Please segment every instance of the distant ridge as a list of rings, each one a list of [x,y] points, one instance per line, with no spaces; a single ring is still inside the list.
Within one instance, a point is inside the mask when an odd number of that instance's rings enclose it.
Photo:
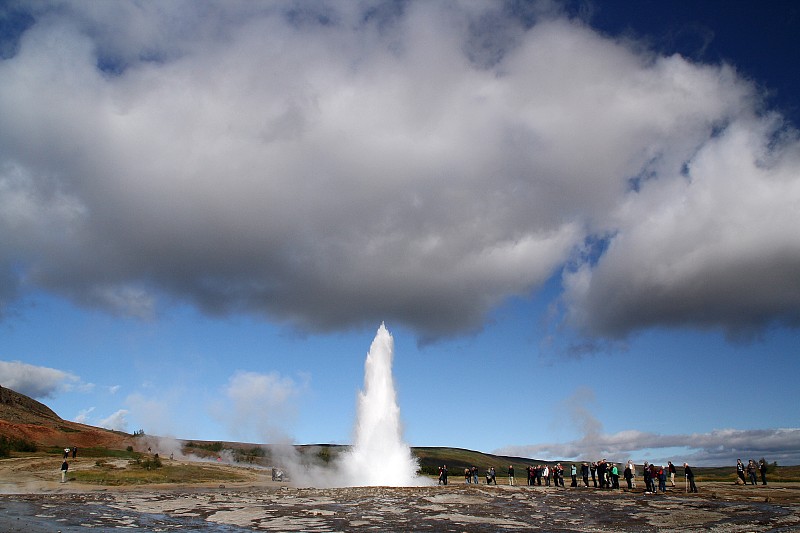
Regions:
[[[21,423],[35,423],[33,418],[44,418],[53,421],[61,421],[62,419],[52,410],[44,404],[11,389],[0,386],[0,418],[10,422]]]
[[[39,446],[52,447],[93,447],[100,446],[117,449],[122,449],[134,443],[132,436],[125,433],[113,431],[65,420],[44,404],[7,387],[0,387],[0,435],[27,440]]]

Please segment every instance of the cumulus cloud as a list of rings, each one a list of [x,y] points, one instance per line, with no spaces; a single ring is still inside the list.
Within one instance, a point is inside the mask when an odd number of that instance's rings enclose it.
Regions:
[[[595,398],[594,391],[588,387],[580,387],[561,404],[564,418],[581,436],[577,439],[566,442],[511,446],[496,450],[498,454],[529,457],[545,460],[561,460],[594,461],[604,458],[621,463],[632,458],[640,463],[646,461],[666,464],[668,460],[707,466],[734,464],[737,458],[755,458],[768,457],[770,462],[776,461],[780,464],[797,464],[800,459],[800,428],[760,429],[749,430],[727,429],[716,430],[706,433],[682,434],[663,434],[633,430],[625,430],[610,434],[605,432],[601,421],[594,416],[591,406]]]
[[[95,407],[91,407],[84,409],[80,410],[73,420],[73,421],[84,424],[89,424],[90,420],[89,416],[95,409]]]
[[[776,461],[780,464],[797,464],[800,459],[800,428],[746,430],[728,429],[716,430],[706,433],[680,434],[664,434],[627,430],[612,434],[597,434],[592,440],[582,439],[565,443],[550,443],[527,446],[510,446],[494,451],[499,454],[530,457],[545,460],[561,459],[594,461],[604,457],[620,463],[632,458],[637,462],[647,461],[664,464],[669,460],[674,462],[683,461],[703,466],[734,465],[737,458],[748,459],[758,459],[764,456],[770,462]]]
[[[128,411],[124,409],[120,409],[109,416],[108,417],[98,421],[97,425],[107,429],[126,432],[128,431],[128,423],[127,419]]]
[[[238,371],[229,380],[222,392],[222,400],[211,406],[213,415],[227,426],[230,432],[240,438],[249,439],[261,442],[284,442],[290,440],[289,429],[297,413],[297,401],[306,387],[305,383],[297,383],[293,379],[274,373],[262,373]]]
[[[187,434],[190,430],[182,419],[181,407],[187,399],[184,390],[179,387],[145,393],[135,392],[126,397],[124,403],[127,409],[121,409],[111,417],[112,421],[115,415],[124,421],[129,417],[143,430],[149,435],[155,435],[164,436],[178,433]]]
[[[413,3],[177,2],[163,3],[35,2],[27,19],[0,64],[0,233],[7,237],[0,254],[0,310],[31,287],[63,295],[80,304],[131,316],[150,317],[167,301],[188,301],[209,313],[249,312],[303,329],[328,330],[374,322],[376,316],[414,328],[423,338],[477,329],[489,311],[509,296],[528,294],[564,269],[563,318],[588,335],[619,337],[644,326],[693,324],[737,330],[778,323],[796,327],[800,310],[800,236],[798,139],[777,117],[762,113],[758,92],[729,66],[694,64],[678,56],[662,57],[634,44],[611,40],[541,1],[523,15],[500,4]],[[588,239],[608,242],[600,256],[580,254]]]
[[[797,327],[800,323],[800,283],[800,237],[796,230],[798,219],[800,146],[795,135],[781,136],[775,116],[735,121],[703,145],[684,165],[683,173],[661,177],[658,183],[646,183],[616,209],[614,231],[607,250],[594,267],[586,263],[564,276],[570,320],[591,333],[613,336],[623,335],[632,330],[655,325],[697,325],[705,327],[721,326],[732,336],[746,335],[774,323]]]
[[[33,398],[53,398],[57,392],[76,389],[86,391],[92,385],[82,383],[79,377],[64,371],[47,367],[37,366],[15,361],[0,361],[0,385],[9,388]]]

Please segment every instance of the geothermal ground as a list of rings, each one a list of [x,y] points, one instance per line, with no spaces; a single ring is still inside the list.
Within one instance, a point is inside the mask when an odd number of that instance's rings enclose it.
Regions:
[[[120,528],[133,528],[144,531],[214,531],[230,533],[248,531],[305,531],[318,532],[433,531],[478,532],[546,530],[551,531],[628,531],[661,530],[740,532],[800,530],[800,484],[786,483],[752,487],[723,483],[700,484],[700,494],[685,494],[681,485],[663,495],[647,495],[642,492],[610,491],[588,488],[557,488],[547,487],[467,485],[453,476],[448,486],[391,488],[387,487],[365,487],[324,489],[297,487],[272,481],[267,471],[223,465],[214,468],[239,470],[246,480],[236,483],[167,485],[126,488],[57,482],[58,462],[50,458],[48,464],[27,464],[23,461],[0,461],[0,528],[4,532],[77,532],[92,528],[105,531]]]

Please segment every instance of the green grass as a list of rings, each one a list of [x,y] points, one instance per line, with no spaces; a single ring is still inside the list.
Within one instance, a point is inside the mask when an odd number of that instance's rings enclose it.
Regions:
[[[737,478],[735,466],[726,467],[693,467],[697,481],[712,482],[726,482],[735,483]],[[775,467],[770,465],[767,474],[767,482],[800,482],[800,466],[779,466]],[[682,468],[678,467],[678,477],[682,476]],[[759,473],[758,478],[758,483],[762,482]]]
[[[97,464],[89,470],[78,470],[70,473],[70,478],[82,483],[116,486],[129,485],[140,485],[166,483],[185,484],[211,482],[233,482],[245,480],[245,476],[211,466],[199,464],[187,464],[167,465],[157,468],[147,469],[130,465],[124,469],[105,464]]]

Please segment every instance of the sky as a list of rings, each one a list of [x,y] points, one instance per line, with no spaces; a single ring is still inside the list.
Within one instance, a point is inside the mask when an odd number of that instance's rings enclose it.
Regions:
[[[448,446],[541,459],[667,461],[726,466],[739,458],[800,465],[800,230],[800,6],[791,1],[288,2],[228,1],[114,2],[5,0],[0,6],[0,384],[37,398],[66,419],[114,429],[189,439],[350,444],[366,353],[382,322],[394,336],[394,375],[406,442],[413,446]]]

